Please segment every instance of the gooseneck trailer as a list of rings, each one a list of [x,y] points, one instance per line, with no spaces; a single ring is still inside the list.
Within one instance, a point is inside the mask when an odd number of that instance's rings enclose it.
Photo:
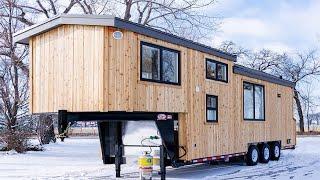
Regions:
[[[123,149],[127,144],[122,143],[123,128],[128,121],[154,121],[161,137],[161,178],[165,179],[165,166],[179,167],[183,165],[208,161],[227,160],[232,157],[245,157],[248,166],[279,159],[281,149],[294,148],[296,143],[295,122],[293,115],[293,93],[294,83],[275,76],[235,64],[236,56],[221,51],[177,36],[111,16],[81,15],[68,15],[62,14],[14,34],[14,42],[29,45],[30,79],[30,112],[34,114],[53,112],[58,113],[60,134],[64,132],[69,123],[76,121],[98,121],[103,163],[116,165],[116,176],[120,177],[120,165],[125,163]]]

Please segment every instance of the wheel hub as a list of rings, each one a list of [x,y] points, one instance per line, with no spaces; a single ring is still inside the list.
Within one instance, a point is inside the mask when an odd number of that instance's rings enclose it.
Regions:
[[[257,162],[258,158],[258,152],[255,148],[252,152],[252,160],[253,162]]]
[[[274,152],[275,156],[275,157],[279,157],[280,154],[280,150],[278,146],[275,146]]]
[[[264,159],[267,160],[269,159],[270,151],[269,153],[269,148],[265,147],[264,150]]]

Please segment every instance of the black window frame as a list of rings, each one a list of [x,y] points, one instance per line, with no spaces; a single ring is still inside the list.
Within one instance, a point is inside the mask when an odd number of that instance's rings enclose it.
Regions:
[[[207,79],[223,82],[228,83],[228,64],[214,60],[208,58],[204,59],[207,61],[205,61],[206,65],[205,64],[206,71],[205,71],[206,73],[206,79]],[[226,80],[218,79],[217,76],[218,78],[218,73],[217,68],[218,64],[221,65],[227,66],[226,67]],[[215,63],[216,67],[215,77],[217,78],[215,78],[209,77],[207,73],[208,61],[212,63]]]
[[[181,63],[180,59],[181,55],[180,56],[180,51],[173,49],[150,43],[142,41],[140,41],[140,80],[143,81],[153,82],[158,83],[174,85],[181,85]],[[159,62],[160,66],[160,80],[149,79],[145,78],[142,77],[142,47],[143,45],[159,49],[160,53],[160,58]],[[163,78],[163,58],[162,60],[164,50],[165,50],[177,53],[178,55],[178,82],[172,82],[164,81]]]
[[[243,112],[243,119],[246,121],[264,121],[266,120],[266,116],[265,111],[266,113],[265,92],[265,86],[261,84],[252,83],[252,82],[243,81],[243,87],[242,85],[243,93],[243,102],[242,106]],[[249,84],[253,86],[253,118],[251,119],[249,118],[245,118],[245,111],[244,106],[245,108],[244,101],[245,99],[244,94],[245,90],[244,87],[245,84]],[[255,108],[256,110],[255,103],[255,87],[257,86],[262,87],[263,91],[263,115],[264,113],[263,119],[256,119],[255,116]]]
[[[211,123],[218,123],[219,116],[218,109],[219,109],[218,102],[218,96],[214,95],[206,94],[206,100],[205,98],[206,102],[206,122]],[[216,110],[216,120],[208,120],[208,110]],[[207,104],[209,96],[211,98],[215,98],[216,100],[216,108],[208,107],[208,104]]]

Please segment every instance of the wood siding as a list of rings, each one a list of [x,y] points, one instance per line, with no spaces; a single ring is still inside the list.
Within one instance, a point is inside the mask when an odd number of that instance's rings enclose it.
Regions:
[[[30,91],[30,110],[32,113],[51,112],[57,112],[58,110],[65,109],[71,111],[92,111],[103,110],[103,53],[104,28],[96,26],[86,26],[66,25],[32,38],[30,44],[31,54],[30,64],[32,64],[32,69],[30,75],[31,86]]]
[[[232,70],[233,62],[197,51],[127,31],[123,30],[123,37],[120,41],[113,38],[112,33],[117,30],[111,27],[66,25],[32,38],[30,43],[31,49],[30,62],[32,69],[30,80],[31,89],[30,108],[32,113],[56,112],[60,109],[71,111],[117,111],[174,112],[179,113],[179,144],[187,148],[187,154],[182,159],[186,160],[233,153],[245,152],[249,143],[268,141],[281,140],[284,147],[288,139],[292,140],[291,144],[295,144],[295,122],[293,118],[293,93],[291,88],[235,74]],[[144,81],[140,81],[140,41],[148,42],[180,51],[181,71],[181,85],[170,85]],[[266,121],[243,121],[243,81],[253,82],[265,86]],[[205,58],[209,58],[228,64],[228,83],[205,79]],[[206,94],[217,95],[219,100],[218,109],[219,119],[217,123],[206,123]],[[281,94],[280,99],[276,94]]]
[[[182,73],[181,86],[161,84],[152,82],[140,81],[140,41],[144,41],[167,47],[181,51],[181,59],[187,59],[187,49],[182,47],[163,42],[133,33],[134,32],[123,31],[124,37],[120,40],[112,39],[112,34],[116,29],[106,27],[105,32],[106,43],[105,48],[105,69],[110,73],[105,73],[105,81],[104,81],[106,93],[105,94],[105,98],[109,103],[105,102],[104,111],[138,111],[161,112],[187,112],[186,105],[187,101],[186,97],[187,93],[187,78]],[[187,64],[182,62],[181,71],[183,72],[187,72]]]

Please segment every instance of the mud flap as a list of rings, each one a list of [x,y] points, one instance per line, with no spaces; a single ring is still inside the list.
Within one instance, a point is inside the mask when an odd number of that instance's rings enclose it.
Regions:
[[[112,121],[104,121],[106,122],[101,121],[103,122],[98,122],[98,128],[100,140],[101,149],[102,153],[102,159],[104,164],[115,164],[115,158],[117,149],[116,148],[122,145],[123,145],[122,138],[122,122]],[[126,160],[122,157],[123,153],[122,151],[119,155],[121,156],[120,159],[120,164],[124,164]]]
[[[65,137],[67,136],[66,132],[68,125],[67,112],[66,110],[59,110],[58,113],[58,131],[61,141],[63,142]]]
[[[162,142],[171,161],[171,163],[174,167],[178,159],[178,155],[176,154],[178,146],[177,146],[175,142],[174,131],[174,120],[157,120],[155,121],[161,137],[163,142]],[[166,163],[167,165],[169,164],[167,163]]]

